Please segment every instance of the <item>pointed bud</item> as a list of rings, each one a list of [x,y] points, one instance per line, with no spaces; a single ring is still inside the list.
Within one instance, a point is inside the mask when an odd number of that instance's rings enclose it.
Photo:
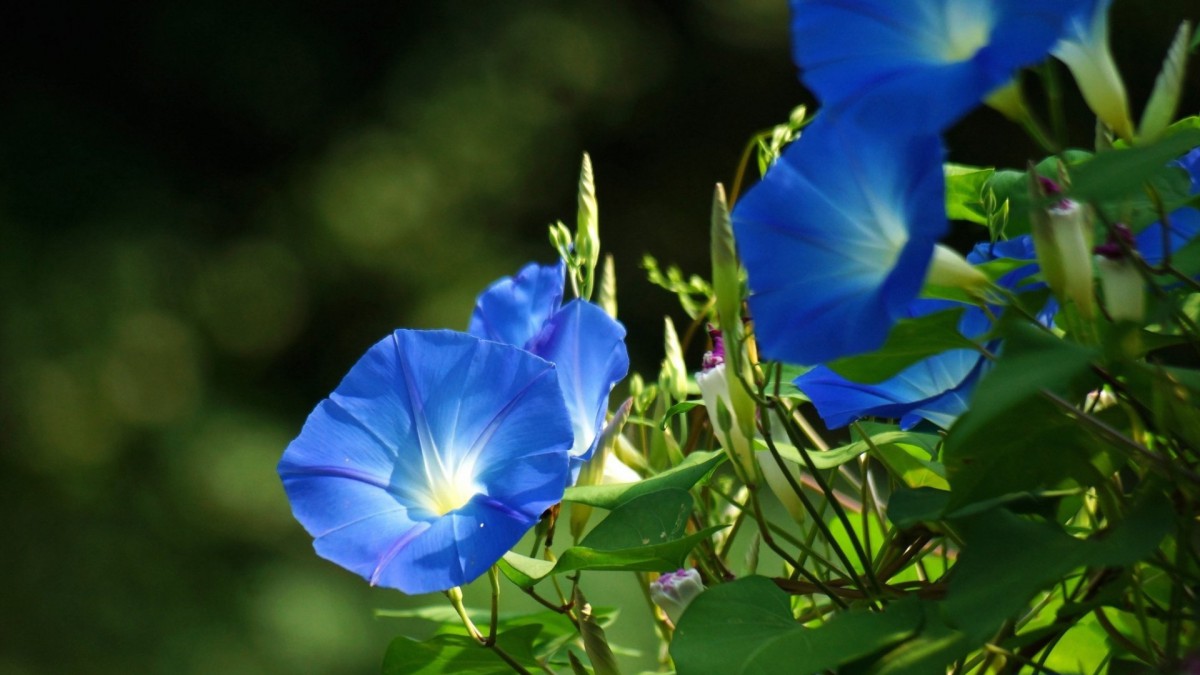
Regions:
[[[715,187],[713,199],[710,236],[713,283],[720,329],[731,336],[733,344],[740,342],[742,291],[740,267],[738,262],[730,217],[723,187],[719,184]]]
[[[1067,66],[1075,79],[1081,93],[1092,111],[1122,139],[1132,140],[1133,130],[1125,88],[1109,47],[1108,30],[1108,10],[1111,0],[1097,0],[1091,14],[1082,13],[1069,20],[1063,37],[1051,53]]]
[[[1060,198],[1045,207],[1039,206],[1061,194],[1061,188],[1054,181],[1038,177],[1034,168],[1030,167],[1030,189],[1033,196],[1032,232],[1037,258],[1046,282],[1060,302],[1073,302],[1083,319],[1090,320],[1095,316],[1093,294],[1092,249],[1093,234],[1092,215],[1090,208],[1073,200]]]
[[[1171,122],[1178,106],[1188,53],[1188,46],[1191,39],[1191,24],[1185,20],[1180,26],[1166,56],[1161,70],[1156,80],[1154,89],[1143,112],[1138,131],[1139,142],[1150,142],[1158,138]]]
[[[589,154],[583,153],[578,192],[578,209],[575,244],[582,266],[582,280],[581,297],[586,300],[591,298],[596,267],[599,259],[600,243],[598,229],[598,204],[596,198],[592,166]]]
[[[605,254],[604,263],[600,280],[597,303],[611,318],[617,318],[616,281],[614,260],[612,254]]]
[[[664,317],[664,345],[665,357],[662,363],[659,379],[660,387],[676,401],[686,400],[687,394],[687,371],[681,347],[675,327],[670,317]]]
[[[689,568],[663,574],[657,579],[649,584],[649,590],[652,601],[665,612],[673,624],[677,623],[687,607],[705,588],[696,569]]]
[[[985,274],[965,260],[963,256],[956,251],[942,244],[935,244],[933,255],[926,277],[926,283],[933,286],[960,288],[975,296],[980,296],[990,283]]]
[[[628,398],[616,411],[601,433],[593,456],[582,465],[575,486],[587,486],[601,484],[608,474],[610,464],[619,465],[632,473],[630,469],[615,458],[611,456],[615,442],[628,418],[634,399]],[[582,536],[593,509],[591,506],[583,504],[572,504],[570,519],[570,530],[574,540],[579,541]],[[632,481],[639,480],[635,473]]]

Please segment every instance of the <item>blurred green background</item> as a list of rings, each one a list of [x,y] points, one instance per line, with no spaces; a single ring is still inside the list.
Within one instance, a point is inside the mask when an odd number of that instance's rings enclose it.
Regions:
[[[670,297],[648,285],[638,267],[642,252],[706,275],[709,200],[714,182],[729,182],[749,134],[784,120],[792,106],[807,100],[789,60],[784,0],[619,0],[360,4],[201,0],[188,3],[35,3],[9,9],[0,122],[0,531],[0,673],[375,673],[390,637],[412,625],[374,618],[372,610],[412,604],[397,592],[378,589],[314,556],[309,538],[292,519],[274,465],[310,410],[367,347],[395,327],[465,327],[477,291],[530,259],[550,261],[545,225],[558,218],[573,222],[579,156],[586,149],[595,161],[604,248],[616,255],[621,317],[628,327],[634,368],[652,374],[660,357],[661,315],[677,314]],[[1176,25],[1195,0],[1119,4],[1118,55],[1139,108]],[[1019,166],[1037,150],[993,113],[982,110],[949,135],[955,160]],[[629,575],[613,575],[628,617],[613,630],[616,641],[645,649],[651,643]],[[595,604],[613,604],[598,578],[588,588]],[[1193,73],[1184,109],[1200,107]],[[629,665],[652,666],[653,652]],[[1089,143],[1086,124],[1074,141]]]

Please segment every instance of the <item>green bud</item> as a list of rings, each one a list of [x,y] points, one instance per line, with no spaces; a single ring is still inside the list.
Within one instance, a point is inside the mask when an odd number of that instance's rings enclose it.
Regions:
[[[936,244],[934,250],[933,255],[927,274],[926,283],[933,286],[960,288],[975,296],[981,296],[990,283],[985,274],[965,260],[958,252],[942,244]]]
[[[664,317],[664,347],[665,357],[662,363],[659,381],[660,385],[671,398],[676,401],[686,400],[687,394],[687,371],[684,360],[682,350],[674,324],[670,317]]]
[[[1180,26],[1166,56],[1161,70],[1156,80],[1154,89],[1143,112],[1138,131],[1138,142],[1151,142],[1158,138],[1172,121],[1179,103],[1181,88],[1183,83],[1191,33],[1191,24],[1185,20]]]
[[[712,208],[710,243],[713,285],[720,328],[727,342],[734,345],[740,342],[742,329],[741,320],[742,289],[740,268],[736,252],[732,226],[723,186],[719,184],[714,189]]]
[[[602,483],[605,475],[609,455],[613,453],[616,439],[620,434],[629,416],[633,401],[631,397],[623,403],[605,426],[601,434],[592,457],[581,468],[575,486],[588,486]],[[571,505],[570,530],[573,538],[578,541],[582,536],[593,509],[589,505],[575,503]]]
[[[600,280],[597,303],[610,317],[617,318],[616,284],[614,260],[612,254],[605,254],[604,263]]]
[[[1037,259],[1047,284],[1060,302],[1074,304],[1083,318],[1089,321],[1095,318],[1092,261],[1093,235],[1092,211],[1088,206],[1069,199],[1059,199],[1047,206],[1041,206],[1061,192],[1058,186],[1047,179],[1041,179],[1031,165],[1029,172],[1031,193],[1033,197],[1032,219],[1032,233]]]
[[[599,258],[600,243],[598,228],[598,204],[596,198],[592,166],[589,154],[583,153],[578,192],[578,210],[575,242],[577,254],[581,264],[582,283],[581,294],[582,299],[590,299],[594,285],[595,271]]]

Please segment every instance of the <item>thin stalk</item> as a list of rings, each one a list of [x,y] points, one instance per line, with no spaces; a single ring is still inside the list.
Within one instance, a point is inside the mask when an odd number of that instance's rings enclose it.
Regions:
[[[765,442],[772,457],[782,471],[790,486],[797,495],[805,509],[814,518],[814,523],[821,531],[827,542],[833,543],[835,539],[815,507],[787,468],[775,445],[767,424],[763,425],[762,430]],[[818,481],[822,490],[837,512],[842,512],[843,524],[853,542],[857,543],[857,539],[853,534],[853,530],[836,500],[832,496],[831,491],[820,477],[811,459],[803,449],[798,447],[802,455],[806,458],[810,471]],[[854,570],[853,565],[840,546],[833,545],[832,547],[846,569],[847,575],[865,594],[870,595]],[[784,428],[791,438],[791,426],[784,420]],[[870,571],[870,561],[863,557],[863,566]],[[879,590],[878,582],[874,582],[875,590]],[[793,445],[799,445],[796,439],[792,438]],[[782,416],[782,411],[776,407],[776,411]],[[864,555],[860,552],[860,557]]]
[[[863,548],[840,502],[835,499],[829,486],[821,476],[810,455],[795,436],[791,425],[786,422],[786,418],[791,417],[789,410],[785,416],[786,406],[782,405],[776,409],[777,414],[784,420],[785,431],[805,461],[811,473],[818,482],[822,491],[826,494],[837,517],[841,522],[852,545],[863,566],[865,574],[876,591],[880,591],[880,585],[874,574],[870,559]],[[783,462],[776,451],[772,450],[777,462]],[[846,557],[839,547],[835,547],[840,557]],[[848,568],[853,569],[848,559],[843,559]],[[831,535],[827,535],[830,542],[834,541]]]
[[[769,525],[764,517],[756,491],[751,491],[751,498],[755,518],[759,525],[763,541],[778,555],[795,569],[799,569],[802,576],[803,576],[842,609],[847,609],[848,605],[834,594],[831,588],[810,572],[798,566],[797,561],[774,541]]]
[[[489,569],[489,577],[491,588],[491,597],[489,633],[485,643],[488,647],[495,644],[498,624],[500,587],[498,566],[492,565]]]
[[[470,618],[469,614],[463,602],[463,595],[460,587],[454,587],[445,592],[470,635],[484,647],[490,649],[516,672],[521,675],[533,675],[503,649],[498,645],[483,636]]]

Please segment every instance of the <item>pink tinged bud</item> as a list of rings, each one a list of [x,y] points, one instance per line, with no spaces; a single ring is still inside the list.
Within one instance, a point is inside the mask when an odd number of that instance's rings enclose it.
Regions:
[[[1092,255],[1092,214],[1089,207],[1070,199],[1060,199],[1046,208],[1034,208],[1032,216],[1032,232],[1037,258],[1046,282],[1061,302],[1072,302],[1085,320],[1094,318]],[[1052,197],[1062,194],[1059,186],[1049,179],[1039,178],[1031,183],[1031,189],[1035,197]]]
[[[722,334],[720,330],[715,328],[710,325],[708,331],[713,344],[713,349],[704,354],[702,364],[702,370],[706,372],[719,365],[723,364],[725,360],[725,352]]]
[[[684,611],[694,598],[705,590],[698,571],[693,568],[689,568],[663,574],[649,585],[650,595],[655,604],[659,606],[667,615],[673,624],[677,624]]]
[[[1130,256],[1134,251],[1134,238],[1128,228],[1121,224],[1116,224],[1113,229],[1107,242],[1095,248],[1095,260],[1106,310],[1113,321],[1124,321],[1141,322],[1145,315],[1145,292],[1144,281]]]

